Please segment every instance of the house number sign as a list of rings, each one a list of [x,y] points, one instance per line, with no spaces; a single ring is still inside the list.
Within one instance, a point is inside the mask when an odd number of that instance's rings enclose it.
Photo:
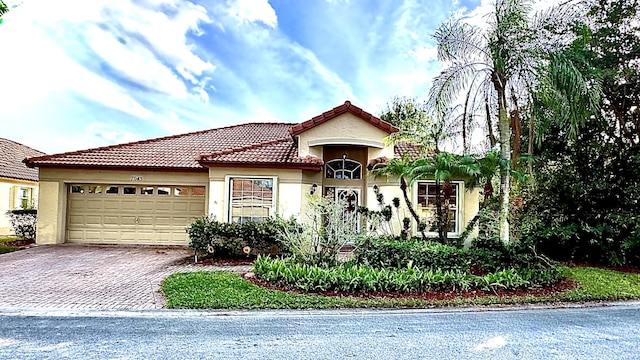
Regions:
[[[143,181],[143,177],[141,176],[137,176],[133,175],[130,177],[130,181]]]

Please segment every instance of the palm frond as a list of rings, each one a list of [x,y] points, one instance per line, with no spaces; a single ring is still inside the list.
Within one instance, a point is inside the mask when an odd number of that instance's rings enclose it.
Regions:
[[[489,55],[486,50],[486,46],[481,29],[477,27],[464,22],[459,19],[450,19],[437,28],[433,37],[438,42],[437,52],[438,60],[445,62],[468,62],[472,59],[487,59]]]

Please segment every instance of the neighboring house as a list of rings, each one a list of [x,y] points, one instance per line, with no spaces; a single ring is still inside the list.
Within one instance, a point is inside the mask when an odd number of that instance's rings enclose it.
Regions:
[[[38,185],[38,170],[27,167],[23,162],[25,158],[30,157],[46,155],[46,154],[8,139],[0,138],[0,235],[4,235],[12,233],[9,218],[5,215],[8,210],[31,208],[37,207]]]
[[[252,123],[105,147],[27,159],[26,165],[40,169],[40,190],[37,243],[48,244],[68,242],[114,244],[187,244],[186,226],[195,218],[210,214],[223,221],[239,221],[258,220],[278,214],[284,217],[297,216],[304,212],[309,194],[346,197],[371,209],[379,209],[374,190],[382,191],[389,203],[393,197],[402,197],[398,184],[383,178],[375,179],[368,175],[367,166],[401,154],[412,147],[387,145],[383,140],[398,129],[348,102],[309,120],[296,124],[274,123]],[[456,201],[452,208],[455,225],[454,237],[478,211],[478,190],[465,191],[463,182],[456,182]],[[412,197],[417,206],[427,209],[434,184],[427,181],[414,186]]]

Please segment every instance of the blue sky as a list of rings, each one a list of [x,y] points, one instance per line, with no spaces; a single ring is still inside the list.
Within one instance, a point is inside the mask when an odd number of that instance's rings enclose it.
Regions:
[[[490,1],[481,0],[397,0],[220,0],[198,1],[164,0],[98,0],[86,1],[64,0],[25,0],[23,4],[9,12],[0,26],[0,120],[2,124],[0,135],[48,153],[57,153],[249,122],[301,122],[343,103],[346,99],[377,116],[392,96],[399,95],[426,98],[432,78],[442,69],[436,58],[435,44],[431,36],[435,29],[453,13],[476,16]]]

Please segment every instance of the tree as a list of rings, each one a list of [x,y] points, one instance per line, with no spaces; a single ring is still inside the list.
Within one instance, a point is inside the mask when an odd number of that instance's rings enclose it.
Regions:
[[[1,0],[0,1],[0,20],[2,16],[3,15],[9,11],[9,9],[5,3]]]
[[[432,151],[439,151],[442,142],[450,138],[451,134],[450,128],[446,126],[445,121],[436,121],[428,114],[426,102],[413,98],[396,96],[392,98],[380,116],[381,119],[397,127],[400,131],[390,134],[388,141],[395,144],[402,143],[409,143],[417,146],[420,154],[425,155]]]
[[[586,15],[583,22],[569,28],[576,38],[562,55],[572,59],[580,75],[590,80],[590,86],[597,86],[601,80],[602,107],[597,111],[586,111],[582,121],[575,124],[576,128],[568,127],[565,119],[550,112],[547,102],[545,80],[541,82],[535,105],[540,128],[538,135],[541,151],[535,167],[537,181],[539,185],[527,202],[523,216],[526,222],[525,233],[541,251],[557,259],[610,264],[640,264],[640,217],[638,213],[638,200],[640,196],[640,140],[638,134],[638,108],[640,101],[640,25],[637,21],[640,9],[638,0],[588,1]],[[573,107],[578,101],[568,97],[561,102]]]
[[[522,136],[523,109],[520,102],[530,103],[533,91],[542,73],[548,71],[551,57],[565,47],[549,29],[553,29],[555,23],[572,21],[573,9],[568,5],[558,7],[533,19],[529,15],[531,10],[530,3],[525,0],[497,0],[487,30],[464,22],[460,19],[453,18],[439,27],[434,36],[438,43],[438,58],[449,65],[435,79],[430,92],[429,103],[436,113],[443,114],[451,109],[456,102],[462,102],[464,118],[468,117],[468,113],[484,112],[489,142],[494,145],[493,127],[497,125],[500,148],[500,239],[509,243],[510,178],[512,159],[517,160]],[[495,125],[492,119],[494,115],[498,117]],[[565,92],[570,93],[571,88],[565,88]]]
[[[418,180],[434,179],[436,187],[436,223],[440,242],[444,244],[448,242],[450,204],[452,199],[453,189],[451,181],[457,178],[463,178],[469,183],[476,183],[478,178],[481,176],[480,169],[477,159],[472,156],[462,156],[450,153],[439,152],[425,158],[415,160],[409,166],[410,170],[408,174],[411,186]]]

